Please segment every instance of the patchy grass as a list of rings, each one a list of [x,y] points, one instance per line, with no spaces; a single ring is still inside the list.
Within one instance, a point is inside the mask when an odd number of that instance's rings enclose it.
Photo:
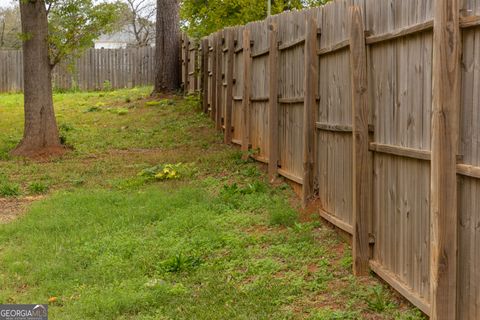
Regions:
[[[357,279],[351,275],[350,248],[328,227],[318,221],[302,222],[296,209],[291,206],[292,190],[285,184],[274,187],[267,184],[262,168],[253,163],[242,161],[239,150],[223,144],[208,118],[198,112],[196,97],[169,97],[155,100],[148,98],[149,88],[96,93],[67,93],[54,95],[62,137],[74,150],[62,158],[43,162],[12,158],[7,153],[21,138],[22,116],[20,95],[0,95],[0,115],[2,122],[0,133],[0,193],[0,207],[23,208],[28,195],[41,195],[20,218],[0,226],[0,303],[50,303],[50,315],[57,319],[424,319],[420,313],[373,277]]]

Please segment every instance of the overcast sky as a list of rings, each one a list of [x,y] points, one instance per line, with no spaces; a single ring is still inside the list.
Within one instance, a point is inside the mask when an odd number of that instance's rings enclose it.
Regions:
[[[17,2],[18,1],[10,0],[0,0],[0,7],[2,7],[11,6],[12,4]]]

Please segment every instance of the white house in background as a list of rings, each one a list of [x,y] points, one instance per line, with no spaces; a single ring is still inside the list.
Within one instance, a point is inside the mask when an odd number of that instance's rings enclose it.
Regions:
[[[103,35],[98,39],[94,42],[95,49],[115,49],[126,48],[130,45],[135,43],[135,38],[133,34],[125,31],[122,31],[111,34]]]
[[[95,49],[117,49],[130,47],[135,45],[136,41],[134,33],[129,26],[123,30],[112,34],[104,35],[100,36],[97,40],[94,41],[94,45]],[[154,44],[154,40],[151,45],[153,48]]]

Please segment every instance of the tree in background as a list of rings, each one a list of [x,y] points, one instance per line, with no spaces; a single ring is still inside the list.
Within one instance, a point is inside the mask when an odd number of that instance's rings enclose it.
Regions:
[[[157,0],[156,42],[156,62],[154,90],[152,94],[157,94],[173,92],[179,88],[180,84],[180,68],[179,64],[180,52],[180,35],[179,12],[179,4],[177,0]]]
[[[18,49],[23,45],[19,36],[21,32],[21,27],[20,14],[18,6],[14,6],[16,7],[0,8],[0,49]]]
[[[252,21],[262,20],[267,17],[267,0],[232,0],[228,1],[220,0],[182,0],[180,15],[182,20],[184,30],[191,36],[195,38],[200,38],[228,26],[242,25]],[[321,5],[330,0],[272,0],[272,14],[276,14],[288,10],[301,9]]]
[[[20,6],[22,33],[24,61],[24,108],[25,112],[24,135],[18,146],[12,151],[12,155],[32,157],[53,155],[65,152],[65,148],[61,145],[53,106],[52,89],[52,69],[60,62],[68,57],[79,53],[83,50],[92,46],[94,40],[102,33],[111,31],[118,14],[118,5],[105,3],[94,5],[91,0],[56,0],[45,3],[45,0],[20,0]]]
[[[126,0],[127,8],[126,20],[128,28],[128,32],[132,34],[135,38],[137,48],[138,47],[143,47],[151,45],[155,40],[155,23],[156,9],[155,2],[148,0]]]

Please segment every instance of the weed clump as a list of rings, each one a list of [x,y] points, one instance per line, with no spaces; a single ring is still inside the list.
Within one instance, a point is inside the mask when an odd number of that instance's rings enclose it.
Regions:
[[[201,265],[202,261],[201,258],[194,256],[185,256],[181,254],[177,254],[161,263],[161,268],[164,272],[171,273],[175,273],[192,270]]]
[[[28,189],[30,193],[31,194],[43,194],[47,192],[48,190],[48,185],[42,182],[33,182],[29,184]]]
[[[62,123],[59,127],[60,139],[61,144],[65,146],[69,145],[68,144],[68,133],[74,130],[74,127],[71,125],[66,123]]]
[[[20,188],[18,184],[15,184],[7,182],[4,182],[0,184],[0,196],[7,197],[16,197],[20,195]]]
[[[84,113],[88,113],[99,112],[101,111],[101,108],[97,106],[92,106],[90,107],[84,111]]]
[[[145,103],[146,106],[155,107],[159,107],[172,106],[174,105],[174,100],[170,99],[160,99],[162,100],[154,101],[150,101]]]
[[[394,303],[392,302],[388,296],[388,294],[381,285],[379,285],[372,288],[370,293],[366,300],[369,309],[376,312],[383,312],[389,309],[391,309],[395,307]]]
[[[191,175],[192,171],[193,171],[191,166],[186,164],[180,163],[175,164],[163,164],[148,168],[141,171],[138,175],[140,176],[149,178],[157,180],[176,180],[181,178],[185,176]]]

